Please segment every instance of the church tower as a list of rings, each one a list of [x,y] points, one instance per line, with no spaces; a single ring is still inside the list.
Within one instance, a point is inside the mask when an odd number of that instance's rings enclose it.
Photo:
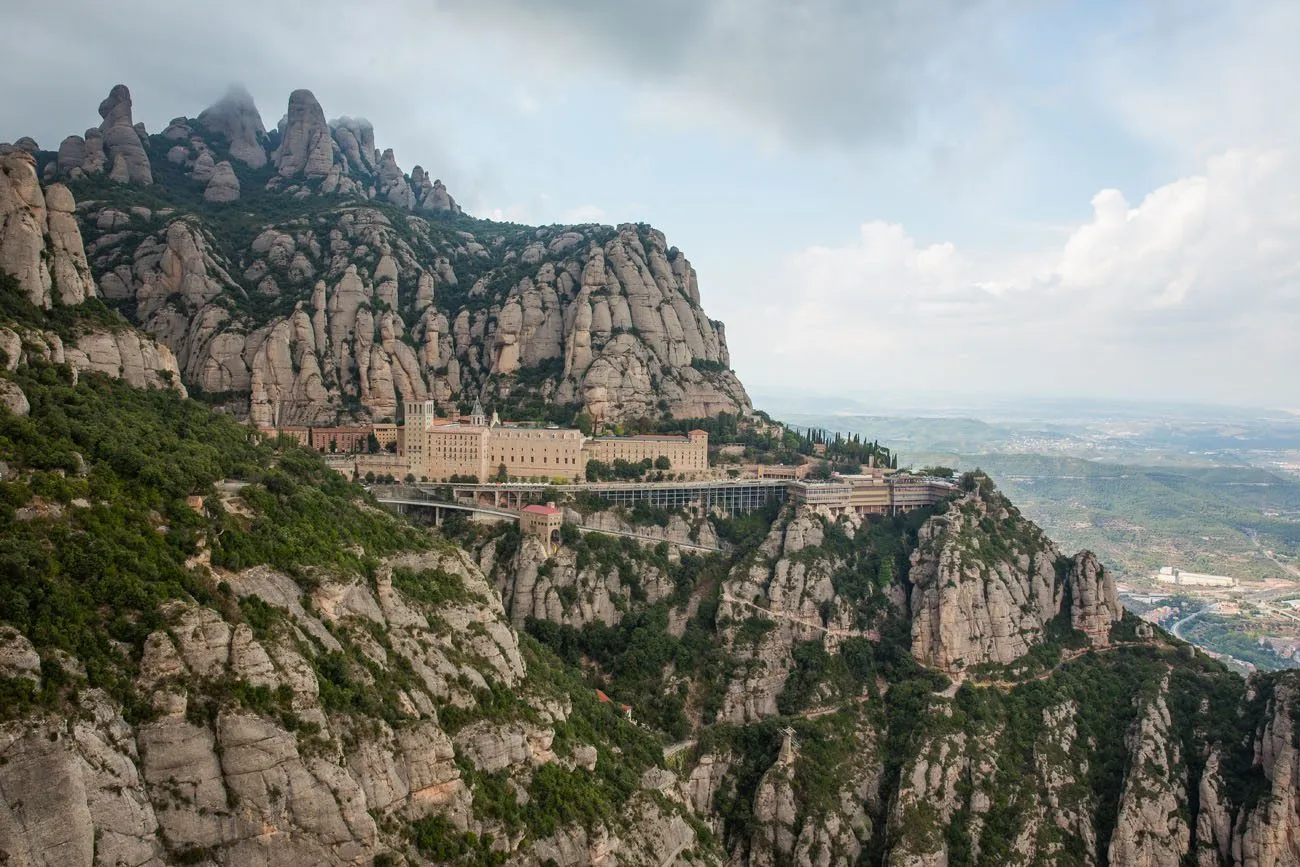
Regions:
[[[485,415],[480,401],[476,397],[471,413],[470,424],[474,426],[485,426]]]

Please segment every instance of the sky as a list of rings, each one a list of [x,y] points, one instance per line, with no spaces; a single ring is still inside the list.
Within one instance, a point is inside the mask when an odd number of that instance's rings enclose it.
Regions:
[[[0,40],[9,82],[0,112],[0,140],[32,135],[46,149],[98,122],[97,105],[114,83],[131,87],[136,119],[157,132],[175,115],[194,116],[236,82],[253,93],[268,128],[278,122],[293,88],[312,89],[329,117],[365,116],[405,170],[424,165],[475,216],[521,222],[651,222],[686,253],[698,271],[705,310],[726,323],[733,368],[755,394],[801,391],[858,398],[875,393],[1058,396],[1300,408],[1300,51],[1300,3],[1284,0],[415,0],[368,3],[230,1],[202,9],[169,0],[53,0],[6,9]]]

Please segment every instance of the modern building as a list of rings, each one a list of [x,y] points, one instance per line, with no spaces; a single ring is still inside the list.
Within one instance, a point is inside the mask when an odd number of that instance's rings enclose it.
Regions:
[[[796,502],[827,509],[833,514],[890,514],[936,504],[954,492],[957,487],[948,480],[900,474],[882,468],[868,467],[863,473],[851,475],[837,475],[829,481],[792,481],[787,483],[789,498]]]
[[[793,481],[804,479],[813,469],[811,464],[806,463],[797,465],[777,464],[747,464],[742,466],[742,471],[745,476],[754,478]]]
[[[1159,569],[1155,576],[1158,583],[1169,584],[1180,586],[1231,587],[1236,586],[1236,581],[1232,577],[1182,571],[1175,567],[1166,566]]]

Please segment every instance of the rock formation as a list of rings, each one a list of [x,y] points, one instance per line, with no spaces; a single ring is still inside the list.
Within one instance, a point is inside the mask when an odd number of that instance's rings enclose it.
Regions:
[[[53,184],[43,191],[37,178],[34,159],[26,151],[17,150],[0,158],[0,269],[13,275],[31,302],[40,307],[50,307],[56,294],[62,304],[77,304],[96,294],[74,214],[75,206],[71,193],[61,184]]]
[[[414,200],[419,210],[435,213],[447,212],[457,214],[463,213],[461,209],[450,195],[442,181],[438,179],[433,179],[417,164],[411,172],[411,187],[414,193]]]
[[[212,173],[204,192],[205,201],[216,203],[223,203],[237,201],[240,195],[240,183],[229,161],[221,161],[214,166]]]
[[[1112,579],[1088,551],[1067,562],[1039,528],[1021,520],[1006,498],[992,491],[985,476],[983,484],[923,525],[911,567],[912,652],[920,662],[952,673],[985,663],[1006,665],[1017,661],[1042,639],[1046,625],[1060,614],[1067,593],[1071,626],[1084,632],[1094,645],[1107,644],[1111,625],[1122,615]]]
[[[320,104],[309,90],[299,89],[290,94],[287,114],[282,123],[280,144],[271,157],[277,171],[283,177],[303,176],[308,179],[320,179],[329,175],[333,164],[333,141]]]
[[[386,149],[382,154],[377,171],[378,179],[378,192],[388,203],[406,210],[414,209],[415,199],[410,186],[401,170],[397,165],[392,149]]]
[[[100,130],[103,137],[105,157],[110,168],[110,177],[120,182],[152,184],[151,166],[139,133],[132,122],[132,103],[129,89],[124,85],[120,84],[113,87],[108,96],[99,106],[99,113],[102,119]]]
[[[266,133],[261,117],[250,94],[243,87],[233,86],[222,98],[199,114],[198,120],[207,130],[224,136],[228,142],[230,155],[251,168],[258,169],[267,164],[267,156],[264,144]]]
[[[375,173],[378,167],[373,126],[368,121],[358,118],[341,117],[331,125],[335,138],[351,171],[360,174]]]

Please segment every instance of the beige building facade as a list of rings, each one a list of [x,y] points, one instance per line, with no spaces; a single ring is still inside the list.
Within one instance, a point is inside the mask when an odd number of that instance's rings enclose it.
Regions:
[[[409,473],[420,481],[445,481],[456,476],[488,481],[504,474],[505,478],[579,481],[585,478],[587,461],[594,459],[610,464],[619,459],[633,463],[667,457],[672,472],[694,477],[708,473],[708,434],[697,430],[683,436],[651,436],[587,438],[577,429],[506,424],[486,419],[478,404],[467,419],[453,420],[438,417],[434,402],[407,402],[402,440]]]
[[[587,440],[585,448],[588,460],[598,460],[608,465],[619,459],[634,464],[647,459],[652,461],[665,456],[670,464],[670,472],[683,473],[690,477],[705,473],[708,469],[708,433],[701,430],[692,430],[685,436],[653,435],[618,437],[601,437]]]

